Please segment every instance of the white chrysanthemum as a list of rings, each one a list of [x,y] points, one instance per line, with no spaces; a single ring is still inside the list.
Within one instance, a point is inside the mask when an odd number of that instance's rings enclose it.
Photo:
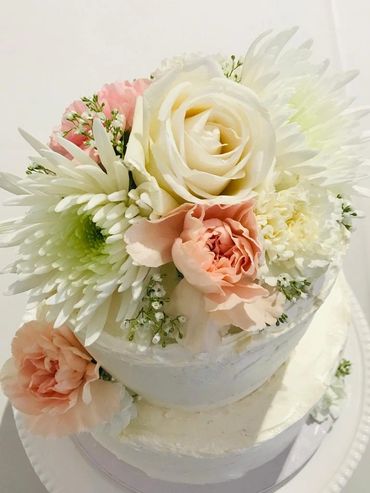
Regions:
[[[346,95],[344,86],[357,74],[353,71],[339,74],[329,72],[327,61],[317,65],[312,61],[311,40],[296,48],[286,47],[295,32],[296,28],[272,36],[267,33],[263,34],[251,45],[244,60],[241,77],[241,82],[256,93],[270,114],[277,137],[276,186],[286,188],[303,176],[321,186],[332,189],[336,193],[347,193],[356,188],[356,183],[369,174],[364,158],[367,140],[360,131],[360,118],[369,111],[362,109],[355,110],[350,107],[352,100]]]
[[[277,192],[263,194],[259,197],[257,205],[257,220],[261,229],[261,234],[264,246],[266,265],[268,269],[266,276],[272,278],[281,274],[288,274],[292,279],[303,278],[313,279],[332,263],[340,259],[346,248],[349,233],[346,227],[342,224],[343,218],[342,209],[343,201],[328,190],[308,184],[296,186]]]
[[[1,187],[18,196],[7,202],[12,205],[30,206],[24,216],[0,223],[0,232],[6,235],[1,244],[5,246],[19,245],[19,256],[7,271],[18,274],[18,279],[10,288],[11,293],[30,291],[31,301],[44,302],[49,320],[55,322],[56,328],[67,322],[86,339],[86,344],[92,343],[104,328],[108,317],[121,321],[134,313],[148,269],[134,265],[126,250],[123,236],[130,223],[130,219],[138,213],[138,209],[129,197],[129,174],[121,159],[115,154],[107,134],[100,121],[95,119],[93,129],[98,153],[105,172],[84,152],[70,142],[62,138],[57,139],[74,157],[73,162],[56,153],[23,132],[25,137],[41,156],[32,159],[38,164],[49,170],[48,174],[34,173],[22,179],[9,174],[1,173]]]

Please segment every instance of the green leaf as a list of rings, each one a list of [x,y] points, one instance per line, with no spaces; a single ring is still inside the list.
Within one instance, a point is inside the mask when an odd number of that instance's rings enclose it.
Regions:
[[[27,167],[26,174],[29,175],[36,173],[55,176],[55,173],[42,165],[34,162]]]
[[[113,379],[113,377],[105,370],[101,367],[99,369],[99,378],[104,381],[112,381]]]

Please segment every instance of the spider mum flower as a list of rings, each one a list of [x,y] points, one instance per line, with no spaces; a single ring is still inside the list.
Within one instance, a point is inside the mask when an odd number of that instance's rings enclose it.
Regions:
[[[312,59],[311,40],[297,47],[289,47],[289,42],[298,29],[294,28],[274,35],[265,32],[251,45],[240,69],[240,83],[255,92],[264,106],[268,108],[276,136],[276,165],[275,182],[279,189],[296,184],[299,178],[303,176],[317,185],[330,189],[337,193],[349,194],[355,191],[364,191],[358,185],[364,176],[368,176],[368,163],[365,159],[368,140],[360,128],[361,118],[368,113],[367,109],[351,107],[352,99],[346,95],[345,86],[357,75],[356,71],[337,73],[329,68],[329,62],[315,63]]]
[[[118,322],[131,316],[136,308],[148,269],[144,267],[135,266],[127,253],[123,237],[132,217],[139,213],[139,209],[129,197],[129,174],[121,159],[115,155],[107,133],[99,120],[95,120],[93,128],[97,150],[105,172],[83,151],[71,142],[59,137],[59,143],[64,146],[73,157],[73,162],[48,148],[23,132],[24,137],[42,156],[33,159],[45,173],[34,173],[22,179],[8,174],[1,174],[1,186],[17,196],[7,202],[12,205],[29,206],[23,217],[1,223],[0,230],[4,235],[2,246],[19,245],[19,256],[6,271],[18,274],[18,279],[10,288],[10,293],[29,291],[31,301],[44,302],[47,320],[55,322],[55,328],[67,323],[85,338],[85,344],[91,344],[103,330],[109,317]]]

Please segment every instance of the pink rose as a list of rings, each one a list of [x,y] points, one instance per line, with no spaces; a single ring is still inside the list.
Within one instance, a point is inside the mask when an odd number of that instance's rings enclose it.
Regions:
[[[4,392],[16,408],[25,414],[26,422],[31,432],[46,436],[58,436],[85,431],[111,419],[119,410],[122,390],[120,384],[99,380],[99,367],[66,325],[54,330],[51,324],[41,321],[32,321],[22,326],[17,332],[12,344],[12,357],[4,366],[0,375],[0,379]]]
[[[82,149],[86,150],[94,160],[99,161],[95,151],[90,145],[90,139],[92,136],[92,125],[94,117],[99,116],[95,112],[91,112],[85,103],[80,100],[76,100],[69,105],[64,112],[60,126],[56,128],[50,138],[49,146],[55,151],[69,158],[73,156],[57,142],[56,137],[59,135],[63,136]],[[112,113],[115,109],[122,118],[122,133],[127,130],[131,130],[137,97],[141,96],[150,83],[148,79],[139,79],[132,82],[124,81],[104,85],[97,94],[99,104],[104,104],[102,112],[108,120],[112,118]],[[82,125],[83,133],[78,132],[75,124],[68,118],[72,113],[76,113],[84,118],[85,124]]]
[[[262,248],[258,240],[258,228],[253,210],[254,202],[250,200],[239,204],[223,205],[184,204],[163,218],[155,221],[143,220],[131,226],[125,236],[128,252],[137,264],[155,268],[172,261],[184,277],[175,289],[172,298],[172,306],[187,318],[185,344],[199,350],[208,349],[219,341],[222,329],[231,325],[247,330],[263,328],[267,324],[272,324],[282,312],[282,298],[255,282]]]

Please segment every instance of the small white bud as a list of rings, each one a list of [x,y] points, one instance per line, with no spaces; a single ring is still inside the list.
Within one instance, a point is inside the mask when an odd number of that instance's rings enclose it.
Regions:
[[[153,338],[152,341],[153,344],[158,344],[160,340],[160,334],[158,333],[156,333]]]
[[[124,115],[120,114],[117,114],[115,118],[112,122],[112,126],[116,128],[125,128],[125,125],[126,123]]]
[[[155,296],[161,298],[165,296],[166,294],[166,292],[164,288],[158,283],[156,283],[153,287],[153,291]]]

